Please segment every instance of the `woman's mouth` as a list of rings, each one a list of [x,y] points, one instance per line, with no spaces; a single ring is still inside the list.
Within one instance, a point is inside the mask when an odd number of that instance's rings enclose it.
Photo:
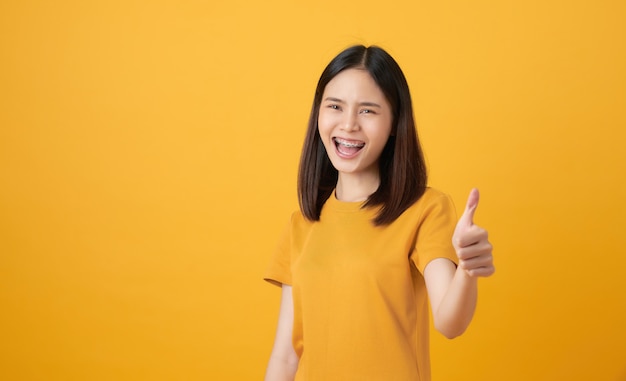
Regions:
[[[338,137],[334,137],[333,141],[335,144],[337,151],[340,155],[346,157],[351,157],[358,153],[365,145],[365,142],[360,141],[356,140],[351,140],[343,139]]]

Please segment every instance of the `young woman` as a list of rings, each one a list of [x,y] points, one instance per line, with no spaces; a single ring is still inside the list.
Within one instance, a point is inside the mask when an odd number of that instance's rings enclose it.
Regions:
[[[472,190],[462,217],[457,222],[454,206],[446,194],[428,187],[424,158],[417,138],[409,89],[402,71],[390,55],[378,47],[353,46],[342,52],[329,63],[318,82],[301,158],[298,180],[300,211],[293,213],[264,279],[283,287],[276,338],[266,373],[266,381],[292,380],[327,381],[373,380],[384,381],[430,380],[428,300],[436,329],[449,339],[464,333],[472,318],[477,300],[477,278],[493,274],[492,248],[485,231],[471,222],[478,202],[478,190]]]

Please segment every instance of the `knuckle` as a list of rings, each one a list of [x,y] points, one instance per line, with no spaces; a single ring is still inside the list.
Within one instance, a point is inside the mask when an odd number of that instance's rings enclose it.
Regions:
[[[457,252],[457,256],[461,259],[465,260],[465,259],[469,258],[469,254],[467,249],[465,248],[460,248]]]

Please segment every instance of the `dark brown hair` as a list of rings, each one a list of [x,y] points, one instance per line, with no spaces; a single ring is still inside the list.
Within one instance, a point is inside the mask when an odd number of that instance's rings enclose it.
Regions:
[[[327,199],[331,196],[338,179],[338,173],[330,161],[320,137],[318,129],[318,117],[323,94],[326,86],[335,76],[346,69],[357,68],[367,70],[387,98],[393,112],[392,133],[383,150],[379,161],[380,181],[379,187],[364,203],[365,207],[380,206],[380,210],[372,222],[377,226],[391,223],[422,196],[425,190],[427,181],[427,172],[423,155],[416,132],[411,98],[406,78],[395,60],[382,47],[357,45],[344,50],[329,63],[318,81],[300,161],[298,177],[298,194],[301,211],[306,218],[312,221],[319,221],[322,208]]]

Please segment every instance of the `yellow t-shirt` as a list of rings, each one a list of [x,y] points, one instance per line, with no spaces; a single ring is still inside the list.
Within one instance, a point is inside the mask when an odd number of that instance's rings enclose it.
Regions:
[[[295,380],[318,381],[389,381],[430,380],[429,333],[429,312],[423,274],[424,269],[431,260],[443,257],[458,261],[451,241],[456,222],[455,208],[449,196],[428,187],[425,194],[390,225],[377,227],[370,222],[377,212],[376,208],[361,209],[361,202],[342,202],[331,196],[322,209],[320,221],[310,222],[299,212],[294,212],[265,276],[269,282],[292,285],[294,312],[293,346],[300,359]]]

